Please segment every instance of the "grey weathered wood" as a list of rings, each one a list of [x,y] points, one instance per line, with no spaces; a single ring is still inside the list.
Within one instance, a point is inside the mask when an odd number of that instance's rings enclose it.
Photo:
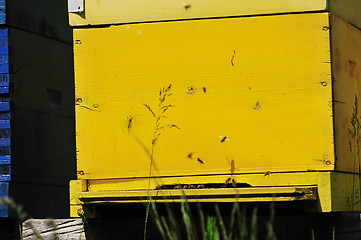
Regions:
[[[55,235],[59,240],[73,240],[86,239],[85,234],[83,228],[83,224],[81,219],[54,219],[56,220],[50,219],[29,219],[23,223],[23,230],[22,232],[23,236],[23,240],[32,240],[38,239],[35,234],[39,234],[44,240],[53,239]]]

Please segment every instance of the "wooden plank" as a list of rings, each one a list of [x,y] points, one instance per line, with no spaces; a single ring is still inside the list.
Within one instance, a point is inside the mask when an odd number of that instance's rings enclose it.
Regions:
[[[147,195],[151,195],[153,200],[169,202],[178,201],[183,192],[187,197],[195,201],[204,202],[230,202],[234,201],[245,202],[311,200],[315,200],[314,207],[311,211],[333,212],[342,211],[360,211],[361,205],[359,191],[359,177],[357,174],[334,172],[294,172],[292,173],[272,173],[266,176],[263,174],[248,174],[201,176],[155,178],[148,181],[145,179],[135,179],[81,180],[71,181],[70,190],[71,204],[78,207],[71,210],[71,216],[76,216],[76,210],[80,208],[82,204],[91,204],[115,202],[146,202]],[[300,198],[300,195],[294,196],[289,196],[283,195],[293,193],[291,192],[303,193],[305,198]],[[231,179],[234,184],[224,184]],[[237,201],[233,198],[237,194]],[[317,191],[317,197],[313,194]],[[163,196],[169,196],[163,200]]]
[[[344,20],[361,29],[361,17],[360,13],[361,9],[361,1],[357,0],[329,0],[329,7],[331,12]]]
[[[333,127],[329,45],[328,14],[324,13],[270,16],[126,25],[92,29],[75,29],[74,35],[77,112],[78,178],[91,179],[139,177],[148,177],[150,164],[149,158],[155,133],[162,133],[156,143],[152,175],[171,176],[238,173],[243,172],[334,170]],[[165,103],[176,106],[166,112],[167,118],[160,121],[166,130],[154,130],[155,119],[144,104],[149,105],[157,113],[159,90],[170,85],[173,94]]]
[[[326,0],[278,0],[274,1],[262,0],[248,0],[244,1],[232,0],[190,0],[186,1],[180,0],[171,1],[163,0],[120,0],[116,1],[110,0],[86,0],[84,6],[84,11],[79,13],[70,13],[69,18],[70,24],[74,26],[90,25],[113,24],[136,22],[143,22],[169,20],[189,19],[200,18],[221,17],[283,13],[311,11],[322,11],[326,9]]]
[[[332,29],[331,33],[332,43],[332,50],[333,74],[334,82],[333,86],[334,90],[335,137],[335,146],[337,161],[337,170],[360,173],[360,158],[359,149],[360,147],[358,142],[360,137],[359,127],[360,109],[359,109],[361,97],[361,86],[360,82],[361,78],[361,30],[335,16],[331,16],[332,22]]]
[[[37,239],[36,233],[38,234],[45,240],[49,239],[68,240],[82,240],[86,239],[85,236],[82,220],[78,218],[79,219],[30,219],[24,222],[23,225],[22,236],[22,240],[28,240]]]

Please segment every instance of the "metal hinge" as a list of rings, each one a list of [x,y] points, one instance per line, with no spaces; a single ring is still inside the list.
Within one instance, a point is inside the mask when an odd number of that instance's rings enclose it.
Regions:
[[[80,12],[84,11],[84,0],[68,0],[68,10],[69,14],[71,12]]]

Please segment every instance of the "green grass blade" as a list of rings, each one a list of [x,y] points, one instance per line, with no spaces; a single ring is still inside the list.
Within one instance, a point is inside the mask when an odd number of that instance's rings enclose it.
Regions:
[[[152,211],[151,212],[152,215],[156,225],[163,239],[166,240],[166,236],[165,231],[162,225],[161,221],[161,217],[160,217],[156,208],[155,203],[152,203],[151,206]]]
[[[239,207],[237,202],[234,202],[231,212],[230,221],[229,229],[228,234],[228,239],[231,240],[232,240],[233,233],[233,229],[236,217],[236,212],[238,208]]]
[[[183,201],[181,203],[181,210],[184,223],[186,228],[187,238],[188,240],[192,240],[192,225],[190,217],[186,209],[186,203],[187,202]]]
[[[204,214],[202,210],[201,205],[200,203],[197,203],[197,207],[200,220],[201,230],[202,234],[202,238],[204,239],[206,235],[206,231],[205,222]]]
[[[220,226],[221,231],[223,239],[226,240],[228,239],[227,235],[227,231],[224,224],[221,214],[219,209],[218,204],[215,204],[215,211],[217,216],[218,222]]]
[[[250,240],[257,240],[257,210],[256,206],[253,210],[252,214],[251,225],[251,229]]]

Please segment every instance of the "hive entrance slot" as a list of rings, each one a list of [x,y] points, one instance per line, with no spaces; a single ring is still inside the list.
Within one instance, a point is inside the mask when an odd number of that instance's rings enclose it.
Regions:
[[[216,183],[196,184],[174,184],[160,185],[156,187],[156,190],[167,189],[208,189],[227,188],[246,188],[253,187],[249,184],[245,183],[234,183],[230,182],[228,183]]]

